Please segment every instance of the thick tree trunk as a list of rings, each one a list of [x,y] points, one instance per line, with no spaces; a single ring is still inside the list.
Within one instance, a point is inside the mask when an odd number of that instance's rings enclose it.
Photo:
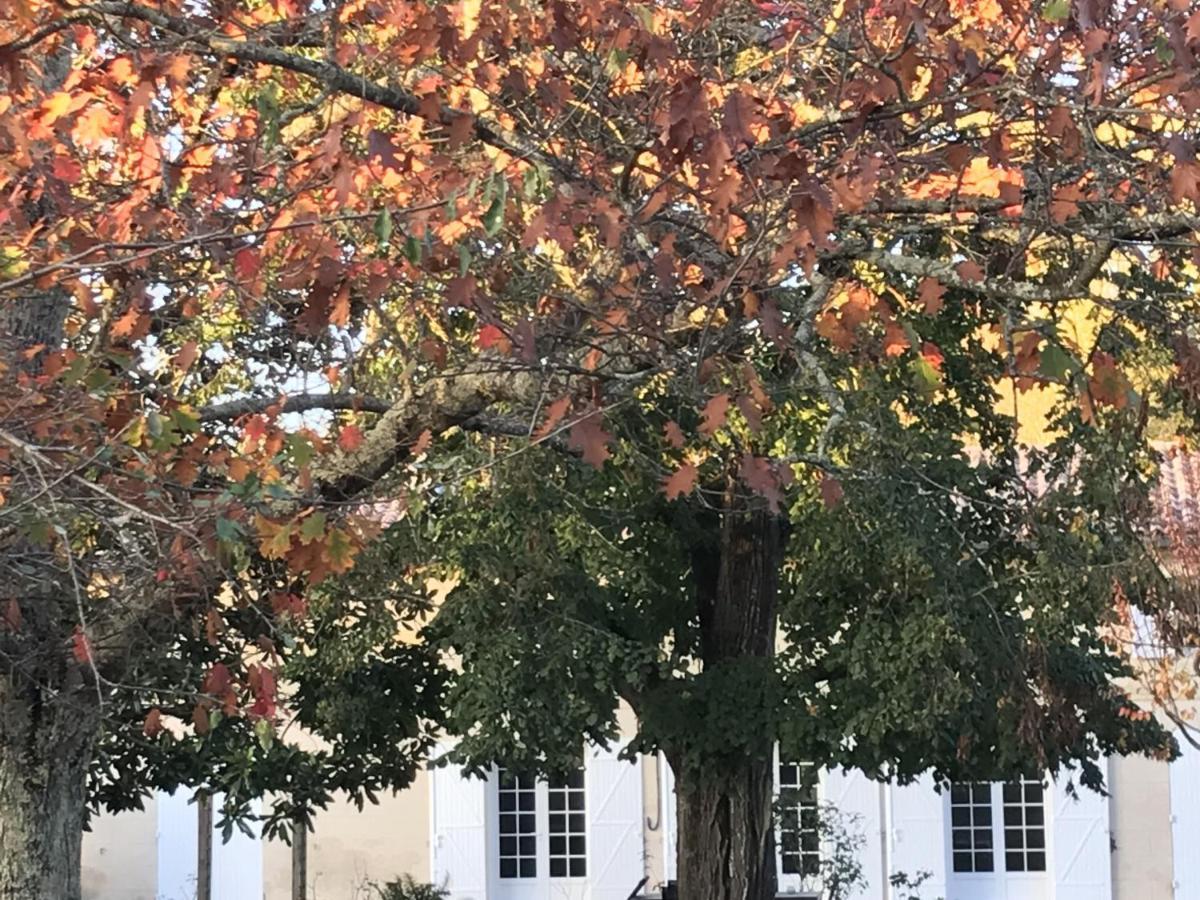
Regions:
[[[676,776],[679,900],[773,900],[777,884],[772,816],[773,792],[773,741],[767,734],[758,746],[749,735],[740,735],[738,742],[749,749],[732,760],[727,753],[716,753],[710,761],[671,759]],[[717,672],[723,667],[742,669],[747,659],[773,657],[776,637],[776,607],[782,552],[780,520],[765,511],[727,510],[721,517],[719,554],[696,552],[696,571],[704,671]]]
[[[95,685],[70,657],[70,642],[76,618],[76,584],[61,556],[43,542],[28,540],[9,520],[0,549],[0,683],[0,900],[80,900],[81,845],[86,799],[86,778],[98,730],[99,706]],[[0,358],[10,379],[17,370],[36,373],[42,356],[25,352],[33,348],[57,349],[62,342],[70,298],[62,291],[53,290],[19,299],[7,298],[0,305]],[[8,487],[8,507],[20,509],[25,497],[39,498],[41,486],[36,474],[21,469],[19,460],[12,465],[14,476]],[[20,422],[7,422],[6,427],[28,440]]]
[[[46,704],[37,687],[23,691],[15,688],[10,675],[0,697],[0,900],[80,900],[80,850],[86,798],[86,774],[96,735],[97,719],[95,708],[84,693],[79,694],[77,703],[61,696]]]
[[[776,890],[775,846],[772,827],[773,763],[770,755],[763,758],[749,759],[735,771],[707,771],[683,768],[676,776],[679,894],[680,900],[773,900]]]

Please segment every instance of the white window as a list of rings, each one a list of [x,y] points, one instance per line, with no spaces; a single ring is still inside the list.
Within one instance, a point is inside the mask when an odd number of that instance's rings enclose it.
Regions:
[[[497,860],[499,878],[506,881],[532,880],[540,877],[559,878],[585,878],[587,873],[586,796],[583,768],[576,770],[565,776],[546,781],[500,768],[496,778],[498,851]]]
[[[779,813],[779,846],[780,868],[783,875],[817,876],[820,868],[820,848],[818,786],[818,770],[813,764],[804,762],[781,762],[778,769]]]
[[[1036,873],[1045,872],[1047,867],[1046,846],[1045,789],[1041,780],[1026,780],[1000,784],[977,782],[952,784],[950,792],[950,811],[952,868],[955,873],[989,873],[998,871]]]

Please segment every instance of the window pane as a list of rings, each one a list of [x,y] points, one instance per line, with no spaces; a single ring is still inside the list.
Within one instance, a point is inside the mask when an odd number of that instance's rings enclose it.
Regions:
[[[1004,800],[1003,816],[1006,827],[1004,833],[1006,870],[1015,872],[1043,871],[1045,866],[1044,795],[1044,788],[1039,780],[1027,779],[1007,784],[1003,788]]]
[[[586,816],[585,812],[586,796],[583,769],[574,771],[552,783],[548,789],[549,805],[552,812],[547,819],[551,841],[550,845],[551,877],[583,877],[586,873]]]
[[[779,794],[779,817],[778,821],[781,869],[786,874],[812,874],[820,869],[819,813],[817,791],[817,769],[811,763],[785,760],[781,760],[777,772],[777,786]]]
[[[498,870],[501,878],[524,878],[536,876],[536,802],[535,781],[529,776],[519,775],[501,769],[497,781],[499,815],[498,820]]]
[[[993,852],[991,800],[991,787],[989,783],[974,782],[962,784],[952,784],[950,792],[951,804],[951,840],[954,870],[960,872],[993,871]]]

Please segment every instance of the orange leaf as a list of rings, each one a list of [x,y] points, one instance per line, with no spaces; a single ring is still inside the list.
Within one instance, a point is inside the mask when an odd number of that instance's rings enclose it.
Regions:
[[[599,469],[611,455],[608,446],[613,436],[604,430],[599,410],[594,412],[575,422],[572,426],[569,433],[568,446],[579,451],[584,461]]]
[[[681,428],[675,421],[671,420],[666,423],[664,427],[664,436],[667,442],[673,447],[680,450],[685,444],[686,440]]]
[[[727,393],[723,393],[710,398],[703,411],[703,420],[699,427],[699,431],[706,436],[710,437],[725,424],[731,399]]]
[[[72,104],[72,96],[70,92],[60,91],[47,98],[40,106],[42,124],[49,126],[68,112]]]
[[[533,436],[535,440],[541,440],[550,434],[558,425],[570,407],[572,399],[568,394],[556,400],[547,407],[546,416],[541,426],[535,431]]]
[[[698,471],[696,465],[689,463],[684,463],[672,474],[664,478],[663,483],[664,493],[668,501],[673,501],[681,496],[689,494],[693,491],[697,479]]]
[[[358,448],[364,442],[364,436],[361,430],[357,426],[351,425],[347,425],[342,427],[338,437],[338,446],[343,450],[347,452],[352,452]]]

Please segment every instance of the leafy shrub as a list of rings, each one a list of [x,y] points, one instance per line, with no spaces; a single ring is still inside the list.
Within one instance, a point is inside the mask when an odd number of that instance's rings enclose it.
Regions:
[[[415,880],[411,875],[405,874],[399,878],[383,884],[373,884],[374,889],[378,895],[379,900],[443,900],[447,897],[449,892],[445,887]]]

